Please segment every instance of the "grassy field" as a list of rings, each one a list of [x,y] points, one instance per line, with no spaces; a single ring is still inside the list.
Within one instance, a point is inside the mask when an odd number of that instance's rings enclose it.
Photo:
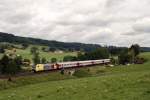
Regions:
[[[150,98],[150,53],[144,53],[140,55],[148,59],[149,60],[145,63],[141,65],[120,66],[112,67],[106,67],[98,66],[82,69],[79,70],[84,72],[86,75],[84,76],[79,74],[78,76],[71,76],[61,75],[58,72],[49,74],[44,76],[36,76],[37,79],[35,79],[35,76],[31,78],[32,77],[28,77],[25,79],[17,79],[13,83],[9,83],[13,87],[13,85],[20,84],[20,87],[19,85],[14,88],[12,88],[4,89],[0,91],[0,100],[53,100],[149,100]],[[30,85],[25,84],[26,82],[30,83]],[[23,82],[24,84],[26,85],[22,86]],[[83,78],[78,78],[81,76]],[[39,81],[40,79],[44,81]],[[7,86],[8,83],[5,84]]]
[[[52,52],[44,52],[40,49],[43,47],[47,47],[46,46],[42,46],[30,45],[27,49],[23,50],[24,49],[16,49],[16,52],[15,53],[20,55],[24,58],[32,60],[32,56],[30,52],[31,47],[33,47],[33,46],[38,48],[40,52],[40,56],[41,58],[44,57],[48,60],[46,61],[51,61],[51,58],[55,57],[55,59],[56,57],[58,61],[62,61],[64,56],[70,55],[75,56],[78,54],[75,52],[65,52],[61,53],[57,52],[56,53]],[[13,53],[13,50],[6,50],[6,53]],[[2,56],[2,54],[0,54],[0,59]],[[19,45],[15,45],[19,47],[21,46]]]
[[[71,55],[76,56],[76,52],[70,52],[58,53],[48,52],[44,52],[40,51],[40,57],[44,57],[49,61],[51,61],[51,57],[52,59],[53,57],[57,58],[58,61],[62,60],[60,61],[62,61],[64,56],[69,55]],[[21,55],[24,57],[22,58],[32,59],[32,56],[30,52],[30,49],[24,50],[22,50],[18,49],[16,53]]]

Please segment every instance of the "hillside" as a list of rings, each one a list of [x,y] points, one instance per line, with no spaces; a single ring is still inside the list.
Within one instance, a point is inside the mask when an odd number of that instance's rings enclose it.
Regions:
[[[141,54],[141,56],[148,59],[148,61],[144,64],[138,65],[122,66],[118,66],[109,68],[105,68],[98,66],[94,68],[92,66],[90,69],[90,73],[97,73],[97,75],[95,76],[80,78],[73,78],[68,80],[54,81],[38,82],[35,84],[18,87],[4,90],[3,89],[0,93],[0,100],[10,100],[8,99],[17,100],[38,100],[36,99],[42,100],[46,100],[50,99],[55,100],[149,100],[150,98],[150,66],[149,68],[150,62],[150,53],[145,53]],[[15,82],[10,85],[15,86]],[[26,82],[30,83],[30,79]],[[62,76],[64,75],[60,76],[58,77],[64,77]],[[23,81],[21,82],[25,82],[27,81]]]
[[[91,44],[77,43],[65,42],[53,41],[40,39],[28,37],[24,37],[16,36],[12,34],[0,32],[0,42],[7,42],[12,43],[23,44],[23,43],[35,45],[41,45],[50,46],[48,47],[61,50],[65,50],[74,51],[72,50],[80,51],[82,50],[87,51],[91,51],[96,49],[97,48],[101,47],[101,45],[95,44]],[[150,52],[150,47],[141,47],[141,51],[146,52]],[[113,47],[120,49],[118,48],[123,48],[121,47],[115,47],[115,46]],[[109,48],[111,48],[114,46],[109,46]],[[125,46],[124,48],[126,48]]]
[[[100,45],[95,44],[91,44],[75,43],[70,43],[64,42],[52,41],[40,39],[33,38],[27,37],[14,36],[16,35],[6,33],[0,32],[0,42],[4,42],[15,43],[21,44],[23,43],[37,45],[43,45],[51,47],[49,48],[54,48],[62,50],[78,50],[76,51],[82,50],[87,51],[91,51],[95,49],[100,47]]]
[[[141,51],[146,52],[150,52],[150,47],[141,47]]]

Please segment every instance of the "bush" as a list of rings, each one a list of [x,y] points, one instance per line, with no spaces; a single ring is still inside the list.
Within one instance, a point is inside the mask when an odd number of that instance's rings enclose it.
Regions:
[[[57,59],[55,58],[51,58],[51,63],[56,63],[57,61]]]
[[[33,61],[35,65],[40,63],[41,62],[40,59],[39,54],[35,54],[33,57]]]
[[[23,49],[25,49],[29,47],[29,44],[23,43],[22,46]]]
[[[77,59],[77,57],[73,56],[68,56],[70,55],[66,56],[63,58],[63,61],[76,61]]]
[[[58,49],[51,47],[50,48],[49,46],[49,51],[54,52]]]
[[[142,64],[147,61],[145,58],[136,57],[135,60],[135,62],[133,63],[138,64]]]
[[[43,57],[41,60],[41,63],[44,64],[47,62],[46,58]]]
[[[42,47],[41,50],[44,52],[48,52],[49,50],[50,49],[46,47]]]
[[[32,47],[30,50],[31,54],[34,54],[32,55],[37,54],[39,53],[39,49],[36,47]]]
[[[33,56],[32,61],[33,59],[34,65],[35,65],[39,63],[40,63],[40,62],[39,49],[36,47],[32,47],[30,50],[30,51]]]

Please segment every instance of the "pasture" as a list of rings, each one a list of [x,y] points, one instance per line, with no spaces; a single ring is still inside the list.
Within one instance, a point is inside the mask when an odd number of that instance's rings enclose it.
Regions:
[[[55,58],[59,61],[62,61],[64,56],[70,55],[75,56],[78,54],[75,52],[61,52],[63,53],[59,52],[44,52],[41,50],[42,48],[43,47],[47,48],[47,46],[41,46],[34,45],[30,45],[28,48],[24,49],[14,49],[16,50],[15,54],[18,54],[22,56],[23,58],[32,60],[32,54],[30,52],[31,47],[33,47],[33,46],[38,48],[40,53],[40,57],[43,58],[43,57],[47,59],[47,61],[51,61],[51,58]],[[13,50],[6,50],[6,53],[14,53]],[[16,47],[21,48],[21,46],[19,45],[15,45]],[[2,54],[0,54],[0,57],[2,57]]]
[[[60,73],[59,72],[53,73],[48,74],[48,76],[42,75],[26,78],[28,79],[16,79],[16,83],[11,83],[11,86],[15,85],[14,88],[9,88],[1,90],[0,95],[0,100],[50,100],[48,99],[55,100],[149,100],[150,98],[150,53],[144,53],[139,56],[146,57],[148,61],[146,63],[139,65],[122,66],[108,67],[98,66],[87,68],[82,68],[79,70],[86,72],[86,75],[81,77],[77,76],[72,76],[60,75]],[[26,85],[16,85],[18,84],[23,84],[21,83],[26,83]],[[41,79],[42,81],[37,81]],[[3,85],[2,83],[1,86]]]
[[[57,59],[58,61],[62,61],[64,56],[71,55],[75,56],[76,54],[76,52],[65,52],[61,53],[57,52],[56,53],[50,52],[46,52],[40,51],[40,56],[41,58],[44,57],[49,61],[52,59],[50,58],[54,58],[53,57]],[[24,50],[17,49],[17,52],[16,53],[21,55],[23,58],[32,59],[32,56],[30,52],[30,49]]]

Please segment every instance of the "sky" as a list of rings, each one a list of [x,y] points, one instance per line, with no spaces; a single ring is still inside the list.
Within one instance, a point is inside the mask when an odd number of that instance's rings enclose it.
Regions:
[[[44,39],[49,40],[54,40],[66,42],[72,42],[91,43],[104,45],[125,46],[129,46],[132,44],[138,43],[141,46],[150,46],[150,0],[0,0],[0,31],[3,32],[12,33],[19,36],[31,37]]]

